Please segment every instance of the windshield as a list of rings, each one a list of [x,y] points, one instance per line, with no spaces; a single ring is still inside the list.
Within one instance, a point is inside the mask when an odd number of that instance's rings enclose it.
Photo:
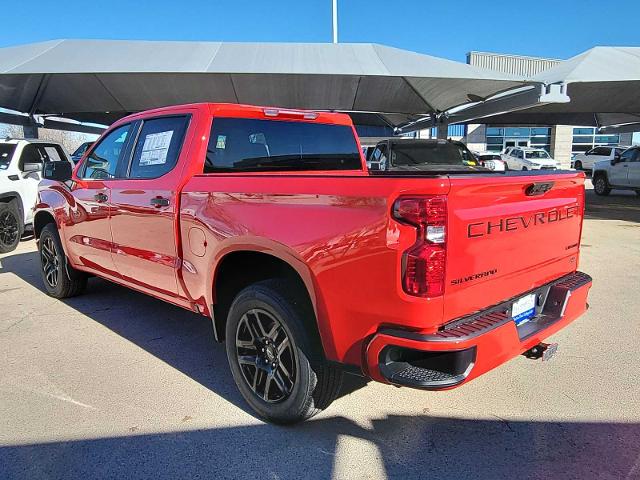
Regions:
[[[0,145],[0,170],[6,170],[9,166],[14,152],[16,148],[16,144],[4,143]]]
[[[391,146],[391,157],[389,162],[383,162],[385,168],[379,169],[393,172],[404,171],[435,171],[439,172],[448,171],[478,171],[487,172],[488,170],[481,166],[473,155],[463,144],[450,142],[420,141],[395,142]]]
[[[526,159],[548,159],[550,158],[546,151],[541,150],[539,152],[538,150],[534,151],[525,152]]]

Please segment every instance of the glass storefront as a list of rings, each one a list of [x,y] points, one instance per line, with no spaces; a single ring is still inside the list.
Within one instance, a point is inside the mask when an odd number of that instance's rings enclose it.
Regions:
[[[578,153],[587,151],[596,146],[615,145],[619,145],[619,135],[598,135],[595,128],[587,127],[573,127],[572,153]]]
[[[498,152],[510,146],[542,148],[550,153],[551,135],[551,127],[500,127],[486,126],[486,142],[488,151],[494,151]]]

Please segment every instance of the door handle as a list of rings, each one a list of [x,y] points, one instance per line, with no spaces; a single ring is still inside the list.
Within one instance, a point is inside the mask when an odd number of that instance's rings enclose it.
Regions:
[[[159,197],[155,197],[150,200],[150,204],[157,208],[159,208],[169,206],[170,202],[168,198]]]
[[[101,203],[107,202],[108,198],[108,197],[105,193],[99,192],[94,195],[94,198],[96,202]]]

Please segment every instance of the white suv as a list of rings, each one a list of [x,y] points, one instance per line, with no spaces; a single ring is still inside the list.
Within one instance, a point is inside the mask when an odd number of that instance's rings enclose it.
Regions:
[[[628,149],[616,156],[611,160],[607,160],[596,162],[593,168],[593,178],[594,190],[597,195],[608,195],[612,189],[618,189],[635,190],[638,195],[640,195],[640,146],[636,146]]]
[[[557,161],[550,157],[546,150],[542,149],[526,147],[515,147],[506,151],[502,158],[505,162],[508,169],[517,170],[553,170],[557,169],[559,165]]]
[[[615,147],[609,146],[599,146],[591,149],[586,152],[577,154],[575,156],[572,160],[572,167],[578,170],[592,170],[596,162],[604,160],[612,160],[617,156],[621,155],[623,151],[630,147],[626,146],[619,146]]]
[[[15,139],[7,138],[0,141],[0,253],[6,253],[16,248],[25,229],[33,221],[33,209],[35,205],[38,185],[41,179],[41,174],[44,163],[50,161],[71,161],[61,145],[51,141]]]

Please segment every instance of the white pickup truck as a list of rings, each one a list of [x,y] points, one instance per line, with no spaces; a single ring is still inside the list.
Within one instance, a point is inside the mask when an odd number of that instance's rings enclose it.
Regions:
[[[640,146],[636,146],[627,149],[619,155],[616,155],[613,159],[600,161],[595,163],[593,169],[593,178],[594,190],[597,195],[608,195],[612,189],[633,190],[640,196]]]
[[[603,160],[610,161],[614,159],[617,156],[621,155],[623,151],[630,147],[627,146],[597,146],[583,153],[578,153],[572,160],[572,167],[578,170],[584,170],[591,171],[596,163]]]
[[[54,142],[42,140],[31,140],[7,138],[0,140],[0,253],[8,253],[16,248],[25,229],[32,223],[38,185],[41,179],[42,168],[45,162],[52,161],[71,161],[61,145]]]

